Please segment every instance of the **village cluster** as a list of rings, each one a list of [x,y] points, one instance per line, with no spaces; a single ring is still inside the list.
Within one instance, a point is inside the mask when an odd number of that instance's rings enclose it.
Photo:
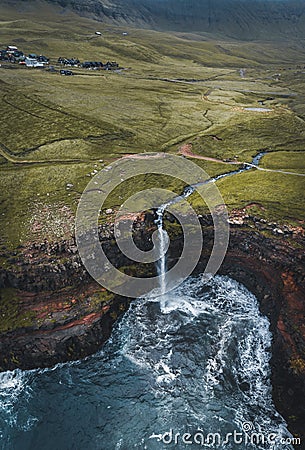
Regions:
[[[0,60],[9,62],[14,63],[18,63],[22,65],[26,65],[28,67],[43,67],[49,63],[49,59],[42,55],[30,54],[27,56],[15,46],[8,45],[6,49],[0,51]]]
[[[56,72],[54,66],[50,65],[50,59],[43,55],[37,55],[33,53],[26,55],[20,50],[15,46],[10,45],[5,48],[7,49],[0,50],[0,61],[12,63],[17,63],[25,66],[31,68],[43,68],[48,66],[51,71]],[[100,61],[86,61],[81,63],[79,59],[75,58],[67,58],[59,57],[57,61],[58,64],[65,67],[65,69],[61,69],[59,72],[63,75],[73,75],[73,72],[70,70],[66,70],[66,66],[67,67],[75,67],[87,69],[92,70],[112,70],[119,69],[119,64],[114,61],[107,61],[105,64]]]

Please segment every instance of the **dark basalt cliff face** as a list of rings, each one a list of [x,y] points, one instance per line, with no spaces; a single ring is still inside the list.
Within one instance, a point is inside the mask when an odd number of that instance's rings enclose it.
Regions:
[[[155,29],[194,32],[211,33],[239,39],[270,39],[281,36],[292,37],[305,37],[305,3],[301,0],[46,0],[49,2],[67,10],[73,10],[81,14],[103,21]],[[16,5],[32,4],[33,0],[15,0]]]
[[[13,369],[18,367],[26,369],[50,366],[59,362],[81,358],[98,350],[109,336],[114,322],[128,307],[130,300],[107,292],[91,279],[80,262],[75,245],[73,241],[54,244],[47,243],[33,244],[27,248],[21,248],[8,258],[7,267],[0,272],[0,281],[4,297],[1,301],[2,325],[0,336],[0,362],[1,370]],[[304,323],[305,301],[305,237],[303,228],[287,229],[278,227],[250,216],[245,222],[231,226],[230,245],[220,273],[228,275],[243,284],[259,298],[261,310],[270,320],[273,339],[271,363],[274,401],[278,409],[288,422],[291,431],[305,438],[303,425],[305,421],[305,327]],[[137,266],[122,255],[115,244],[111,227],[106,226],[101,231],[101,238],[109,259],[115,261],[118,267],[124,267],[130,275],[145,276],[154,272],[154,266],[143,267]],[[134,234],[135,243],[143,249],[151,248],[151,235],[155,228],[152,216],[137,222]],[[196,271],[200,273],[204,270],[213,242],[213,228],[209,217],[202,217],[205,247]],[[168,265],[174,264],[181,253],[183,238],[175,230],[169,252]]]

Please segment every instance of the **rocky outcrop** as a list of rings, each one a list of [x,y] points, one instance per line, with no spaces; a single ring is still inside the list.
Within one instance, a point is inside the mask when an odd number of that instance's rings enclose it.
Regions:
[[[6,262],[0,271],[1,291],[0,313],[2,317],[0,328],[0,370],[13,369],[17,367],[25,368],[44,367],[63,361],[78,359],[96,351],[110,335],[113,324],[128,307],[130,299],[117,296],[106,291],[90,279],[79,259],[75,242],[71,240],[59,243],[34,243],[9,254],[7,249],[3,249],[2,259],[6,256]],[[230,243],[226,257],[220,271],[242,283],[258,297],[262,311],[270,320],[273,337],[271,365],[274,401],[279,411],[288,422],[291,431],[305,440],[303,425],[305,421],[305,327],[304,322],[305,300],[305,236],[303,227],[280,226],[252,216],[246,210],[234,211],[230,219],[231,224]],[[155,266],[139,267],[122,255],[114,242],[113,229],[110,225],[100,228],[100,236],[108,256],[119,267],[123,267],[131,274],[152,274]],[[151,236],[155,228],[152,214],[135,223],[134,238],[137,245],[143,249],[151,249]],[[205,246],[196,273],[204,271],[213,242],[213,226],[209,217],[201,217]],[[174,265],[181,252],[183,241],[178,228],[174,226],[172,219],[168,217],[168,231],[172,238],[168,259],[169,266]]]
[[[44,293],[40,295],[17,291],[21,304],[30,303],[30,310],[33,314],[31,322],[25,327],[20,326],[16,329],[2,334],[0,340],[0,364],[2,370],[12,369],[19,367],[26,369],[41,367],[49,367],[58,363],[82,358],[97,351],[109,337],[114,323],[122,312],[128,307],[128,299],[117,296],[106,300],[100,293],[97,285],[86,285],[85,291],[76,290],[56,293]]]
[[[11,370],[19,367],[25,369],[51,366],[59,362],[78,359],[93,353],[100,348],[110,334],[113,324],[129,305],[130,299],[110,293],[93,281],[80,260],[74,239],[69,241],[32,243],[11,253],[3,247],[0,257],[5,262],[0,271],[0,370]],[[114,240],[113,226],[100,226],[99,235],[106,254],[117,267],[125,267],[132,272],[132,262],[121,253]],[[137,245],[143,249],[151,246],[150,231],[146,231],[146,224],[141,220],[136,226],[137,230],[135,238]],[[153,266],[142,267],[143,275],[155,271]]]

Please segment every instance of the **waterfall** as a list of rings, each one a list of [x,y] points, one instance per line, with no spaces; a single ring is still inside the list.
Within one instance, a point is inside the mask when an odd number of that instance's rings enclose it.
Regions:
[[[168,242],[168,237],[167,233],[163,228],[163,218],[164,212],[168,206],[176,204],[190,196],[195,190],[193,186],[187,186],[184,190],[182,194],[178,196],[166,203],[162,205],[158,208],[156,212],[157,218],[155,221],[157,228],[158,235],[159,251],[160,258],[157,263],[157,271],[160,278],[160,287],[161,295],[165,294],[167,286],[166,279],[166,250]]]
[[[166,205],[163,205],[156,210],[157,218],[155,222],[157,226],[158,233],[159,249],[160,258],[157,265],[158,274],[160,278],[160,284],[161,296],[166,292],[166,253],[165,255],[167,233],[163,228],[163,215]]]

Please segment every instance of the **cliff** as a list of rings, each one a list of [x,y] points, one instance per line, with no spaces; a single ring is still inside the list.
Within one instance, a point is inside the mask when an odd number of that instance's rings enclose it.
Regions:
[[[81,358],[96,351],[109,336],[114,322],[128,307],[130,299],[117,296],[106,291],[91,280],[80,262],[74,241],[67,241],[59,243],[32,244],[27,247],[21,247],[7,259],[7,266],[1,270],[0,277],[2,292],[1,308],[2,320],[0,339],[0,370],[11,370],[18,367],[26,369],[51,366],[59,362]],[[273,337],[272,354],[272,377],[274,401],[279,411],[289,423],[290,430],[302,436],[305,417],[302,400],[305,396],[305,331],[304,322],[305,300],[305,231],[299,227],[292,228],[281,227],[257,218],[239,213],[238,217],[233,218],[228,252],[220,272],[241,282],[256,295],[260,302],[261,310],[270,320]],[[117,267],[125,267],[129,274],[146,275],[154,271],[154,266],[142,267],[136,266],[121,254],[114,241],[112,226],[103,226],[100,230],[101,239],[110,259],[117,262]],[[213,227],[209,217],[202,217],[201,221],[203,229],[205,246],[196,273],[203,272],[213,241]],[[151,248],[151,234],[154,230],[153,216],[137,224],[135,240],[143,248]],[[170,222],[168,231],[172,238],[168,259],[169,265],[173,265],[179,256],[184,240]]]

